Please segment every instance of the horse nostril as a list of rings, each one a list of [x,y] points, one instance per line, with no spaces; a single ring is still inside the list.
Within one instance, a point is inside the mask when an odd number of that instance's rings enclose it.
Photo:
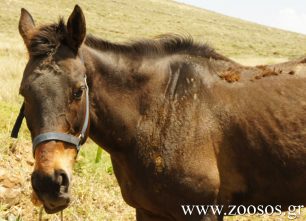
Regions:
[[[63,170],[59,170],[55,171],[56,178],[55,176],[57,182],[59,185],[67,188],[69,185],[69,179],[67,173]]]
[[[38,182],[39,178],[40,178],[38,173],[37,172],[33,172],[31,176],[31,182],[33,190],[37,193],[39,192],[38,189],[37,185],[38,187]]]

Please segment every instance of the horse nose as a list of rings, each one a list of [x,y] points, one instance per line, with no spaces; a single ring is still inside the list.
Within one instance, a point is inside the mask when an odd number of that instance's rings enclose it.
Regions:
[[[53,174],[47,174],[37,170],[32,173],[31,179],[32,187],[39,199],[43,203],[46,213],[55,213],[62,210],[68,206],[70,202],[69,185],[69,177],[65,171],[60,169],[61,170],[55,170]]]
[[[57,201],[62,201],[63,198],[67,198],[69,195],[69,178],[67,174],[64,170],[55,170],[53,174],[47,174],[43,173],[40,171],[35,171],[32,173],[31,180],[32,186],[38,197],[43,203],[52,201],[52,204]]]
[[[68,191],[69,185],[69,179],[67,173],[63,170],[56,170],[54,174],[55,174],[55,181],[59,186],[60,184],[60,192],[64,193]]]
[[[53,174],[45,174],[39,171],[35,171],[33,172],[31,177],[32,185],[33,189],[39,193],[64,193],[68,191],[69,185],[69,179],[67,174],[64,170],[60,169],[61,170],[55,170]]]

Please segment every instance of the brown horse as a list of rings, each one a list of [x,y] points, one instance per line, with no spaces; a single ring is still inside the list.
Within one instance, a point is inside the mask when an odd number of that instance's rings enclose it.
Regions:
[[[54,213],[67,207],[70,200],[69,190],[72,171],[78,148],[88,136],[110,153],[113,166],[124,200],[136,209],[137,221],[169,220],[223,220],[223,215],[230,212],[230,205],[281,206],[281,210],[286,210],[288,205],[306,205],[306,58],[275,65],[251,67],[242,66],[217,53],[207,45],[196,44],[190,39],[177,36],[163,36],[158,39],[142,41],[126,44],[115,44],[86,34],[85,18],[80,7],[76,6],[66,25],[62,20],[54,24],[36,27],[31,16],[24,8],[21,12],[19,30],[29,53],[29,61],[24,71],[20,92],[24,99],[24,113],[34,144],[35,167],[32,176],[32,185],[37,197],[43,204],[47,213]],[[223,211],[216,215],[210,208],[207,213],[185,214],[182,205],[224,205]]]

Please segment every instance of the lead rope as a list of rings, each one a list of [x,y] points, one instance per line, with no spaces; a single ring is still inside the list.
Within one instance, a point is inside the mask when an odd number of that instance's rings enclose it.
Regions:
[[[42,221],[43,207],[41,207],[39,214],[39,221]],[[63,210],[61,210],[60,215],[60,220],[63,221],[64,220],[63,217]]]

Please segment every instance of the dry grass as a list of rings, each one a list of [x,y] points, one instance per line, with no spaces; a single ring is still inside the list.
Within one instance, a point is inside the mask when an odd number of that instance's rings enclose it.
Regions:
[[[273,63],[286,60],[288,58],[301,56],[306,50],[306,36],[252,24],[247,22],[206,11],[163,0],[137,0],[133,1],[115,0],[95,0],[81,2],[87,21],[88,32],[95,34],[104,38],[116,41],[145,37],[150,37],[168,32],[187,34],[194,36],[196,40],[210,43],[223,54],[233,57],[238,61],[248,65],[254,65],[262,63]],[[32,168],[33,160],[31,154],[31,145],[28,132],[24,124],[18,142],[11,139],[9,134],[18,112],[21,99],[18,95],[18,88],[27,59],[26,51],[17,29],[20,7],[26,7],[33,15],[38,24],[55,21],[60,14],[67,18],[75,4],[73,0],[58,1],[30,0],[9,0],[0,2],[0,58],[0,220],[21,220],[28,221],[37,219],[38,209],[34,207],[30,201],[31,189],[29,179]],[[65,220],[112,220],[117,221],[134,220],[134,210],[123,202],[118,185],[113,174],[110,160],[108,154],[103,151],[102,160],[98,163],[94,162],[97,146],[90,141],[81,151],[76,165],[72,188],[74,199],[71,206],[64,211]],[[1,177],[5,177],[7,184],[15,191],[11,200],[1,199],[4,181]],[[288,220],[277,217],[256,218],[240,217],[230,217],[225,220]],[[60,220],[57,215],[44,215],[45,220]]]
[[[9,102],[12,101],[14,102],[19,101],[18,90],[23,70],[26,64],[26,55],[24,47],[19,39],[19,42],[15,42],[13,41],[9,43],[0,43],[0,86],[1,90],[0,97],[0,101],[5,101]]]
[[[134,210],[126,205],[121,198],[120,191],[112,172],[112,168],[108,155],[104,152],[102,156],[102,161],[98,163],[93,163],[95,158],[95,153],[97,146],[89,142],[80,153],[75,169],[72,185],[72,190],[73,200],[70,207],[64,211],[65,220],[69,220],[73,221],[80,220],[117,220],[119,221],[134,220]],[[39,208],[33,206],[30,199],[31,190],[30,183],[30,175],[32,171],[33,160],[30,149],[31,143],[27,140],[22,139],[14,144],[14,148],[10,148],[1,158],[0,167],[5,169],[6,176],[8,180],[4,186],[9,182],[10,187],[10,191],[17,192],[14,199],[10,199],[8,203],[0,203],[0,218],[16,220],[17,217],[20,217],[24,220],[35,220],[38,218]],[[44,214],[44,218],[48,220],[59,220],[59,215],[50,215]],[[10,141],[6,145],[11,146]]]

